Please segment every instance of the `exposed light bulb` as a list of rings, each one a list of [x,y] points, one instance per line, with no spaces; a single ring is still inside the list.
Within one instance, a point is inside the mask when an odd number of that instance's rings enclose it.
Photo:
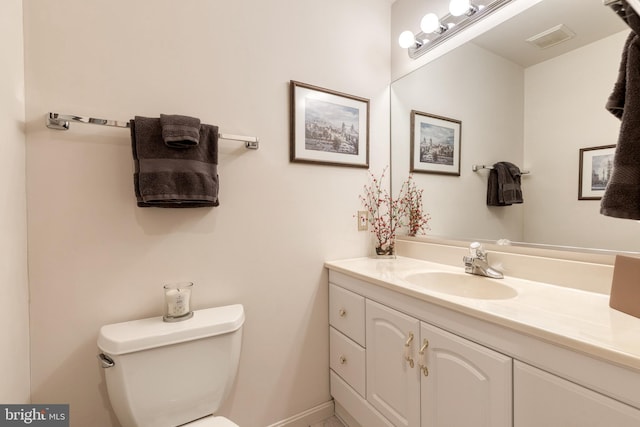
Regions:
[[[420,26],[421,30],[425,33],[432,33],[438,31],[441,27],[439,19],[434,13],[428,13],[421,19]]]
[[[471,8],[470,0],[451,0],[449,6],[449,10],[452,15],[457,17],[468,13]]]
[[[398,39],[399,44],[401,48],[408,48],[416,45],[416,41],[414,34],[409,30],[406,30],[401,33]]]

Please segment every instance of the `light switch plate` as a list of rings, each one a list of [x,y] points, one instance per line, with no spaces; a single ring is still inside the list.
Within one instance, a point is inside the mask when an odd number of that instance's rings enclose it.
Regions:
[[[358,231],[364,231],[368,230],[368,212],[366,211],[358,211],[357,215],[358,225]]]

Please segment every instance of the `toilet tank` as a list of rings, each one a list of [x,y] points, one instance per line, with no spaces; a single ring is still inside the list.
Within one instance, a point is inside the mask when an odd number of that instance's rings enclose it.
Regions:
[[[194,316],[184,321],[169,323],[158,317],[107,325],[100,329],[98,346],[102,353],[113,361],[113,366],[104,369],[107,388],[112,407],[123,427],[173,427],[215,413],[227,396],[234,381],[239,361],[244,310],[242,304],[194,311]]]

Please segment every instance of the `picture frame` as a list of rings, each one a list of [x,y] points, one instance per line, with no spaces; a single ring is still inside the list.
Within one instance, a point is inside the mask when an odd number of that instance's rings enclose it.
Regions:
[[[579,150],[579,183],[578,200],[600,200],[604,193],[607,184],[613,169],[613,158],[616,145],[605,145],[595,147],[583,148]]]
[[[439,174],[460,176],[461,140],[461,121],[454,119],[418,111],[413,109],[411,113],[410,152],[410,172]]]
[[[290,162],[365,168],[369,168],[369,99],[343,93],[291,80],[290,85]]]

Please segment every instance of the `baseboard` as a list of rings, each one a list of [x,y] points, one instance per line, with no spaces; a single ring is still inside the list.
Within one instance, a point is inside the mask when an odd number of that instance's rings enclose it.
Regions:
[[[308,427],[314,423],[318,423],[334,415],[334,402],[332,400],[281,421],[275,423],[267,427]]]
[[[393,427],[393,425],[385,418],[368,402],[361,396],[331,369],[330,374],[331,394],[334,398],[336,402],[339,402],[336,407],[337,416],[346,422],[347,425],[360,425],[368,427]]]
[[[351,415],[348,411],[337,402],[335,402],[335,415],[345,426],[350,427],[362,427]]]

